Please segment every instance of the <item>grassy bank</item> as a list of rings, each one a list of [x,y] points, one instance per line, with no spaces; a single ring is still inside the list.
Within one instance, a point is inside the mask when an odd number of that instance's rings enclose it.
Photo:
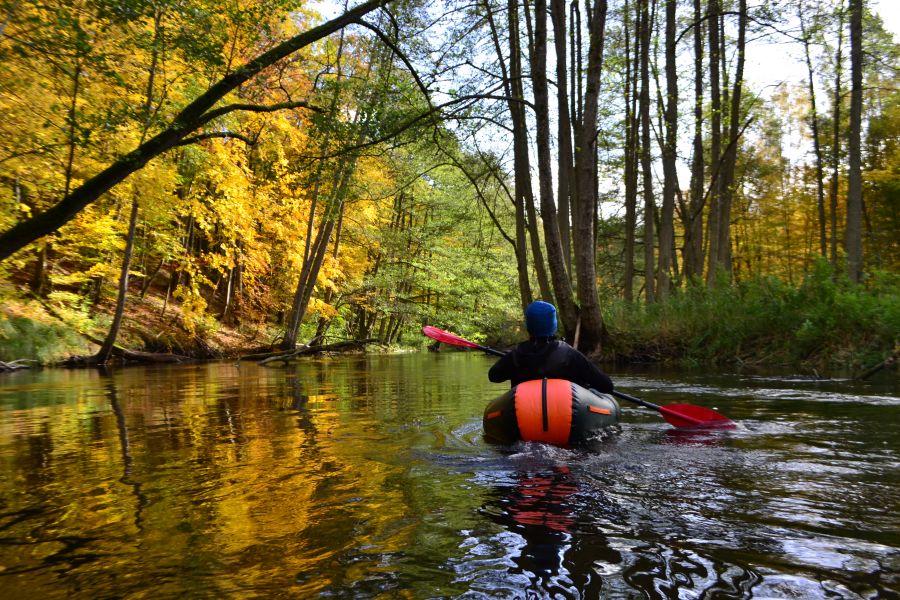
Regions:
[[[856,373],[883,360],[900,343],[900,275],[883,273],[870,277],[863,286],[854,286],[841,276],[835,276],[827,265],[822,265],[797,288],[774,278],[762,278],[710,289],[701,285],[680,290],[664,304],[614,302],[606,305],[605,316],[612,340],[604,349],[604,359],[626,362],[665,362],[690,366],[715,364],[722,366],[785,366],[826,374]],[[104,338],[111,319],[112,298],[88,311],[75,302],[64,302],[54,294],[38,303],[9,286],[0,287],[0,362],[27,359],[39,364],[53,364],[74,355],[92,355],[98,348],[88,340]],[[164,306],[162,298],[148,294],[143,300],[132,297],[118,343],[127,349],[180,354],[201,358],[232,357],[253,348],[270,345],[278,339],[282,329],[271,322],[244,323],[229,327],[210,315],[185,326],[179,305]],[[522,335],[518,322],[499,329],[485,344],[503,346],[516,342],[505,337]],[[425,345],[416,323],[410,323],[403,339],[406,344]],[[315,336],[315,319],[308,319],[299,337],[305,340]],[[347,335],[335,327],[336,336]]]
[[[34,365],[48,365],[61,362],[73,356],[93,355],[100,348],[96,342],[105,338],[114,308],[110,298],[97,307],[83,308],[78,303],[62,301],[60,295],[54,294],[39,301],[8,285],[0,288],[0,362],[24,360]],[[277,328],[263,323],[248,323],[227,327],[211,317],[189,327],[184,325],[179,304],[164,307],[162,298],[149,295],[143,299],[130,299],[117,344],[126,349],[160,353],[169,353],[197,358],[232,357],[250,349],[271,344],[278,334]]]
[[[864,286],[854,286],[841,275],[836,276],[827,265],[821,265],[799,287],[792,287],[775,278],[760,278],[725,287],[696,286],[681,290],[665,304],[642,305],[617,302],[609,307],[606,315],[612,338],[607,356],[626,361],[669,361],[683,364],[786,365],[803,367],[821,372],[854,372],[883,360],[900,340],[900,275],[881,273],[871,276]]]

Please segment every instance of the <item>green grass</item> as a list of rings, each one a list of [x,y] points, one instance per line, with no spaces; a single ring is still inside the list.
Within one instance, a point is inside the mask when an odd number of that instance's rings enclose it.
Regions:
[[[853,371],[878,362],[891,352],[900,339],[900,275],[888,273],[875,273],[862,285],[854,285],[841,276],[835,276],[827,264],[819,264],[799,287],[792,287],[775,278],[760,278],[712,289],[699,285],[680,290],[664,304],[630,304],[618,301],[609,305],[605,315],[613,339],[604,353],[628,361],[667,361],[691,364],[737,364],[802,365],[830,371]]]
[[[75,332],[61,323],[46,323],[19,316],[0,316],[0,361],[7,362],[23,359],[45,364],[56,362],[75,354],[83,354],[88,351],[84,339]]]

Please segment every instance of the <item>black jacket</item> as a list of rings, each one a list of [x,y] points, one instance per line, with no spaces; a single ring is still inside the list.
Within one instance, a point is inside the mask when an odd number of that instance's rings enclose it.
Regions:
[[[490,381],[497,383],[507,380],[514,386],[524,381],[547,378],[565,379],[587,388],[591,388],[603,393],[610,393],[613,389],[613,384],[610,378],[592,363],[581,353],[563,341],[555,339],[544,341],[529,340],[518,344],[516,348],[498,360],[491,368],[488,375]]]

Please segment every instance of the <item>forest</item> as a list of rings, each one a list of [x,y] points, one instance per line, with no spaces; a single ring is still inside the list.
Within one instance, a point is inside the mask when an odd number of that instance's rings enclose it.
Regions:
[[[85,364],[184,356],[208,358],[319,347],[423,348],[422,325],[435,325],[485,343],[507,345],[522,337],[521,309],[538,297],[557,304],[562,336],[598,360],[737,365],[801,365],[808,370],[859,372],[897,357],[900,340],[900,46],[865,0],[608,0],[431,0],[375,0],[344,6],[288,0],[93,0],[1,1],[0,15],[0,359],[6,367],[53,363],[78,355]],[[753,52],[776,47],[779,64],[761,64]]]

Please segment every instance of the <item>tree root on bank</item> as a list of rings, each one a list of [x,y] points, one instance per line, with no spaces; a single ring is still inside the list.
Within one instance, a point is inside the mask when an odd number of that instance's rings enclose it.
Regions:
[[[172,354],[163,354],[134,351],[116,346],[113,349],[112,356],[125,362],[152,363],[158,364],[161,363],[171,364],[187,362],[194,360],[190,357]],[[60,364],[67,367],[78,367],[97,366],[101,365],[95,354],[88,356],[72,356],[63,361]]]
[[[124,362],[141,363],[152,363],[156,364],[163,363],[168,364],[188,362],[193,360],[191,357],[167,353],[154,353],[129,350],[115,344],[112,350],[112,356]],[[95,354],[88,356],[72,356],[63,361],[60,365],[68,367],[82,367],[99,366],[107,363],[101,363]],[[89,341],[102,346],[103,341],[89,335],[83,334]]]
[[[31,368],[26,364],[21,363],[30,362],[25,359],[19,359],[9,362],[4,362],[0,361],[0,372],[9,372],[22,369],[26,369]]]
[[[340,352],[355,349],[362,349],[368,344],[380,342],[374,338],[369,339],[344,341],[330,344],[312,346],[308,345],[304,345],[294,350],[250,355],[242,357],[240,360],[247,360],[256,361],[261,365],[269,364],[275,362],[282,362],[286,363],[301,356],[321,353],[334,352]]]

